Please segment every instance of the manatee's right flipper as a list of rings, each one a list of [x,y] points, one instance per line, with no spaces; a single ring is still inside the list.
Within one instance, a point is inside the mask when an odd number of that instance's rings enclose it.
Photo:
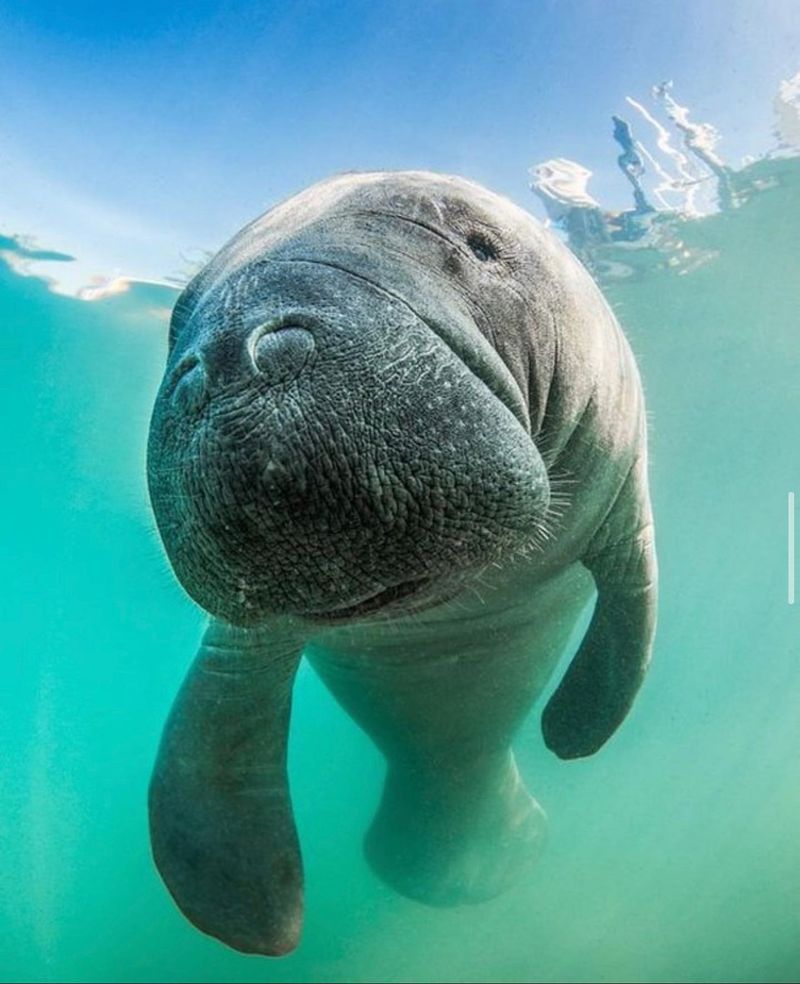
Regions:
[[[150,788],[149,810],[152,848],[157,867],[180,909],[201,930],[242,951],[273,955],[285,954],[297,946],[302,920],[302,866],[287,784],[286,758],[292,686],[302,647],[296,641],[269,635],[266,630],[248,631],[212,622],[175,702],[164,731]]]
[[[598,594],[594,615],[582,644],[560,684],[548,703],[542,717],[542,729],[547,746],[561,758],[568,759],[591,755],[599,749],[622,723],[643,681],[650,659],[656,621],[657,597],[657,571],[652,520],[646,481],[646,460],[642,459],[631,473],[596,543],[582,560],[594,577]]]

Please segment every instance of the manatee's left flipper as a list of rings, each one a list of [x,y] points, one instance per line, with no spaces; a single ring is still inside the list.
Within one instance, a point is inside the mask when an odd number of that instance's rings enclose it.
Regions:
[[[620,529],[615,521],[607,525],[603,544],[590,551],[582,560],[594,577],[598,593],[594,614],[585,638],[559,686],[548,703],[542,717],[542,729],[546,745],[561,758],[569,759],[592,755],[601,747],[623,721],[644,678],[650,659],[656,620],[657,596],[657,571],[652,521],[643,479],[634,518],[645,523],[620,539],[609,537],[608,530]]]
[[[297,946],[302,920],[302,865],[287,783],[286,758],[292,686],[303,645],[265,630],[247,631],[212,622],[175,702],[164,732],[150,788],[149,808],[152,849],[158,869],[181,910],[198,928],[245,952],[279,956]]]

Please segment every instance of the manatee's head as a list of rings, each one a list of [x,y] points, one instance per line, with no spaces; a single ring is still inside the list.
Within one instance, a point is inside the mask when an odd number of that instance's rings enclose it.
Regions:
[[[536,261],[536,224],[523,211],[469,182],[419,172],[345,175],[317,185],[269,212],[238,234],[184,290],[172,315],[167,368],[153,411],[148,450],[148,484],[158,527],[176,575],[193,599],[216,618],[248,626],[280,613],[333,622],[407,611],[450,597],[464,580],[536,541],[551,499],[547,471],[536,442],[552,360],[544,316],[538,362],[528,353],[532,305],[520,284],[520,271]]]

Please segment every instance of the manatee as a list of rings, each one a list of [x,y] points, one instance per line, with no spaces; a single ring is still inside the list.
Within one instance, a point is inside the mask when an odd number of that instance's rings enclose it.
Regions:
[[[363,844],[376,875],[404,895],[436,907],[483,902],[528,874],[542,846],[546,817],[520,778],[510,744],[545,687],[580,616],[596,598],[587,633],[542,714],[543,741],[563,760],[593,755],[623,722],[649,663],[656,618],[656,556],[648,486],[645,405],[636,362],[613,314],[591,277],[556,236],[515,204],[467,180],[420,171],[335,175],[277,206],[236,234],[181,293],[172,314],[166,370],[153,410],[148,447],[149,492],[160,535],[176,578],[211,620],[165,727],[150,787],[149,812],[153,859],[181,911],[201,930],[244,952],[280,956],[297,946],[302,924],[303,870],[287,780],[287,746],[294,675],[304,654],[337,700],[382,751],[387,767],[382,799]]]

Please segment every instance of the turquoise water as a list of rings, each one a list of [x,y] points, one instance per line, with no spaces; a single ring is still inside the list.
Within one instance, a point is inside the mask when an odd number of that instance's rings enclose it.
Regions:
[[[603,283],[639,358],[651,415],[652,481],[662,581],[660,621],[652,672],[631,717],[609,745],[591,759],[562,763],[544,749],[535,708],[515,746],[523,776],[550,816],[550,841],[533,879],[490,904],[448,911],[428,909],[395,895],[370,873],[359,846],[379,796],[383,765],[377,752],[338,708],[307,665],[297,678],[289,771],[306,867],[306,924],[297,953],[278,961],[239,955],[195,931],[175,909],[150,860],[146,816],[146,787],[163,721],[201,633],[203,617],[184,597],[163,558],[145,495],[144,450],[148,418],[166,351],[166,322],[176,291],[147,283],[92,302],[54,294],[43,281],[0,263],[4,464],[2,472],[3,638],[0,798],[0,976],[3,980],[150,981],[562,981],[792,981],[800,976],[800,650],[800,605],[787,605],[786,495],[800,486],[798,371],[800,167],[795,159],[764,163],[768,186],[736,209],[674,226],[684,246],[674,255],[706,261],[668,263],[657,251],[613,254],[630,262],[628,276]]]

